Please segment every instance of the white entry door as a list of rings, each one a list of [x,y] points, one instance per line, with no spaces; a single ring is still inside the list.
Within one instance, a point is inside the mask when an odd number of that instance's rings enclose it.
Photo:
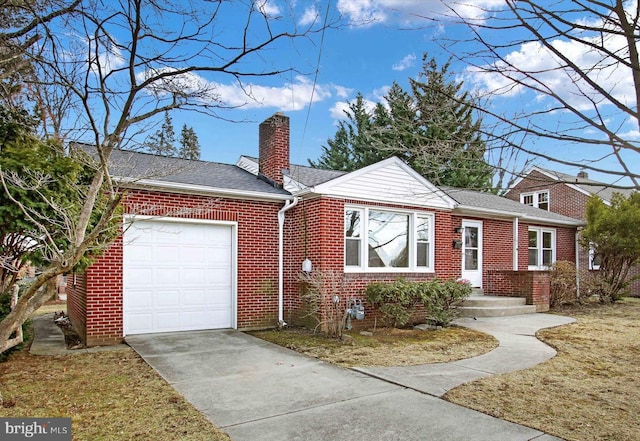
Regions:
[[[462,268],[462,278],[470,281],[472,286],[482,288],[482,221],[477,221],[463,220],[462,224],[463,230]]]
[[[125,335],[175,331],[230,328],[234,326],[234,235],[232,226],[203,223],[176,222],[154,219],[150,220],[137,220],[126,229],[124,236],[123,259],[123,313]]]

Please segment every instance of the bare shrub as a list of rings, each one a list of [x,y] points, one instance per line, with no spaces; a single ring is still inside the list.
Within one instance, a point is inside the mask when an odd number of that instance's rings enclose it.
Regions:
[[[303,318],[313,318],[316,323],[315,330],[319,327],[325,330],[329,337],[338,338],[342,338],[346,323],[347,298],[343,295],[345,284],[344,273],[332,270],[315,270],[311,272],[301,272],[297,279],[304,284],[301,294],[301,298],[305,305],[307,313]]]
[[[578,298],[577,294],[576,271],[575,263],[568,261],[556,261],[551,268],[550,293],[550,307],[556,307],[568,304],[573,304],[577,302]]]

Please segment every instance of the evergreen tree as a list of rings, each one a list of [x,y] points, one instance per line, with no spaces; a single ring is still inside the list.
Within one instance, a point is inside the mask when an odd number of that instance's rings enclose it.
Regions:
[[[384,97],[385,103],[378,103],[373,112],[369,114],[364,107],[364,99],[360,93],[354,103],[350,104],[347,114],[349,121],[342,121],[334,138],[329,140],[318,161],[308,161],[314,167],[352,171],[394,155],[404,160],[427,179],[435,184],[464,188],[490,189],[493,171],[484,157],[486,146],[481,135],[481,119],[474,119],[474,103],[468,92],[462,92],[463,83],[451,78],[449,71],[450,62],[439,68],[436,61],[425,56],[423,60],[423,70],[417,80],[410,79],[410,91],[405,90],[395,82]]]
[[[184,124],[181,131],[180,140],[180,145],[179,156],[184,159],[189,159],[196,160],[200,159],[200,147],[197,135],[192,127],[188,127]]]
[[[144,146],[147,151],[154,154],[164,156],[170,156],[174,157],[177,156],[177,150],[175,146],[175,134],[171,117],[168,112],[165,112],[164,121],[160,129],[159,129],[153,134],[147,137],[144,143]]]
[[[352,171],[377,162],[388,157],[379,151],[371,148],[372,115],[367,111],[363,97],[359,92],[355,101],[349,104],[349,110],[345,111],[348,121],[340,121],[336,135],[327,141],[328,146],[322,146],[322,154],[317,162],[309,160],[309,164],[313,167],[333,170]]]

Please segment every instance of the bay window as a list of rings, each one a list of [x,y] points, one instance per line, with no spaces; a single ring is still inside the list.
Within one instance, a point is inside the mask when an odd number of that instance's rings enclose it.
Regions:
[[[345,271],[432,271],[433,253],[433,215],[426,213],[407,212],[374,208],[352,208],[348,207],[345,211]]]

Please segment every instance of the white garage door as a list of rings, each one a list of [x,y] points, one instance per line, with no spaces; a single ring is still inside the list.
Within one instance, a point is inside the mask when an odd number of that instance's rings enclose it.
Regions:
[[[125,230],[123,252],[123,306],[125,335],[190,330],[228,328],[233,327],[233,226],[153,220],[137,220]]]

